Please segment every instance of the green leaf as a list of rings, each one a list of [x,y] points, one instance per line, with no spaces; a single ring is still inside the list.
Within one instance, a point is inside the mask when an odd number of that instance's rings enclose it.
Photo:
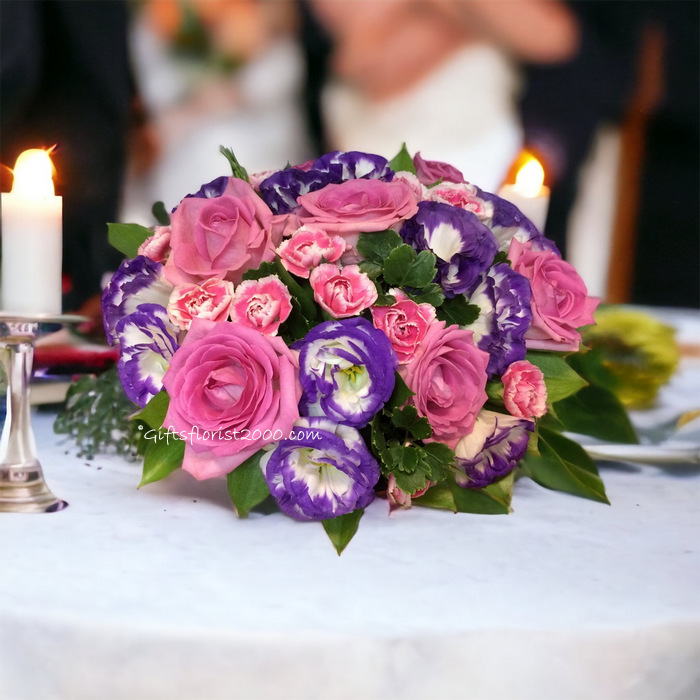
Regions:
[[[407,171],[416,174],[416,170],[412,159],[408,151],[405,142],[402,145],[400,150],[389,163],[389,167],[396,171]]]
[[[154,217],[159,224],[163,226],[168,226],[170,223],[170,216],[167,211],[163,202],[159,201],[154,203],[152,207],[152,213]]]
[[[384,434],[384,428],[381,424],[381,415],[379,413],[375,415],[370,423],[371,435],[371,442],[373,449],[374,447],[375,454],[381,454],[386,448],[386,440]]]
[[[448,479],[454,499],[457,512],[483,514],[508,514],[510,510],[511,495],[514,476],[512,472],[499,480],[482,488],[477,489],[461,487],[454,480],[454,476]]]
[[[249,177],[246,170],[238,161],[232,150],[221,145],[219,149],[220,153],[226,157],[231,167],[233,177],[241,179],[249,183]]]
[[[418,292],[413,292],[405,291],[408,297],[417,303],[428,303],[436,307],[438,307],[442,305],[445,299],[442,289],[438,284],[430,283]]]
[[[380,276],[383,270],[383,266],[382,263],[377,262],[369,260],[362,260],[359,264],[360,271],[364,273],[374,281]]]
[[[138,254],[138,249],[143,242],[152,235],[152,230],[138,224],[108,223],[108,241],[113,247],[122,253],[128,258],[135,258]]]
[[[374,233],[361,233],[358,238],[357,249],[360,254],[366,261],[370,261],[382,265],[391,252],[396,248],[403,245],[403,240],[399,234],[392,230],[388,230]]]
[[[541,427],[538,442],[539,455],[528,452],[521,462],[522,468],[525,474],[544,487],[565,492],[604,503],[609,503],[602,480],[600,478],[595,464],[582,447],[577,443],[556,432]]]
[[[245,280],[257,280],[272,275],[277,275],[277,267],[276,262],[272,261],[262,262],[258,268],[246,270],[243,274],[242,279]]]
[[[401,409],[395,408],[392,414],[392,421],[396,427],[405,429],[414,439],[423,440],[432,436],[432,429],[427,418],[418,416],[418,412],[414,406],[409,405]]]
[[[261,449],[227,475],[227,481],[229,494],[239,517],[245,518],[252,509],[264,501],[271,494],[260,467],[260,461],[264,454]]]
[[[310,321],[314,321],[318,316],[319,308],[315,303],[313,291],[307,280],[302,283],[298,282],[295,278],[282,264],[278,257],[276,261],[276,269],[275,273],[288,288],[292,296],[298,300],[300,305],[303,316]]]
[[[393,295],[387,294],[379,294],[378,297],[373,306],[376,307],[388,307],[392,306],[396,303],[396,299]]]
[[[399,373],[395,372],[394,374],[395,378],[394,388],[390,397],[384,407],[385,411],[390,414],[394,409],[402,407],[409,399],[413,394]]]
[[[432,442],[422,445],[422,450],[424,454],[424,460],[430,467],[429,477],[431,481],[442,481],[445,477],[445,472],[455,462],[455,452],[443,443],[435,442]]]
[[[185,441],[178,438],[172,433],[153,429],[154,434],[147,447],[145,452],[141,482],[138,487],[161,480],[181,466],[184,457]]]
[[[452,298],[446,298],[443,303],[437,310],[437,316],[439,320],[446,321],[448,325],[454,324],[461,326],[467,326],[476,321],[480,313],[480,307],[469,303],[464,296],[460,295]]]
[[[574,395],[557,402],[553,406],[556,416],[568,431],[608,441],[636,445],[639,441],[633,426],[624,407],[618,398],[612,392],[600,386],[588,385]]]
[[[384,278],[387,283],[394,286],[404,287],[421,288],[431,284],[437,272],[435,264],[436,259],[434,254],[429,251],[425,250],[417,254],[410,245],[404,244],[391,251],[384,264]]]
[[[323,527],[336,550],[339,556],[355,535],[359,527],[360,520],[364,512],[363,507],[347,514],[324,520],[322,522]]]
[[[412,499],[412,504],[419,506],[450,510],[455,513],[458,512],[453,493],[448,481],[443,481],[428,489],[428,491],[422,496]]]
[[[526,359],[535,365],[542,371],[547,391],[548,402],[555,402],[574,394],[588,384],[586,380],[573,370],[563,357],[551,353],[528,351]]]
[[[169,406],[169,396],[165,390],[161,390],[158,394],[155,395],[141,411],[134,415],[134,419],[141,420],[153,428],[157,429],[162,426]]]

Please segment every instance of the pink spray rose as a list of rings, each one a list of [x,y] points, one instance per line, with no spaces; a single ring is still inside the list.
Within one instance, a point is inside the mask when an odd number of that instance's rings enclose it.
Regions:
[[[417,176],[421,183],[427,186],[433,185],[440,180],[447,182],[460,183],[464,182],[464,176],[457,168],[447,163],[439,161],[424,160],[418,151],[414,156],[413,161]]]
[[[560,259],[553,250],[533,250],[531,242],[520,242],[514,237],[510,244],[508,255],[514,270],[528,279],[532,290],[531,307],[533,316],[532,325],[525,334],[526,346],[531,349],[563,351],[578,351],[580,336],[578,328],[594,323],[594,312],[600,300],[588,296],[585,284],[572,265]]]
[[[145,256],[156,262],[165,262],[170,251],[171,230],[170,226],[158,226],[154,228],[153,235],[146,239],[138,248],[138,254]]]
[[[389,291],[398,301],[390,307],[372,307],[371,312],[374,326],[385,333],[391,342],[396,353],[400,364],[406,364],[412,359],[417,349],[424,338],[430,325],[435,321],[436,313],[434,305],[424,303],[419,304],[408,298],[405,293],[398,289],[393,289]]]
[[[477,196],[477,192],[475,187],[467,183],[456,184],[456,183],[445,182],[429,190],[430,198],[434,201],[446,203],[472,212],[482,221],[486,221],[492,218],[494,208],[492,203],[488,202]]]
[[[309,279],[317,303],[334,318],[345,318],[357,315],[374,304],[378,297],[376,287],[369,277],[359,269],[358,265],[350,265],[340,268],[332,264],[322,264],[314,269],[311,273]]]
[[[260,263],[274,259],[274,250],[279,241],[274,239],[271,230],[272,212],[247,182],[230,177],[222,195],[213,197],[186,197],[178,206],[171,216],[171,254],[166,263],[164,270],[165,277],[173,284],[196,283],[211,277],[217,277],[239,283],[245,270],[258,267]]]
[[[162,381],[171,401],[163,424],[165,428],[186,440],[183,468],[198,479],[205,479],[229,473],[265,445],[286,437],[299,417],[298,405],[301,395],[296,356],[280,338],[267,336],[236,323],[217,323],[195,318],[183,343],[175,353]]]
[[[413,360],[407,364],[399,366],[399,373],[414,394],[409,400],[416,408],[419,415],[427,417],[433,429],[433,437],[453,447],[460,438],[472,430],[476,416],[487,399],[485,388],[487,376],[486,371],[490,355],[474,346],[473,331],[463,329],[456,325],[445,326],[444,320],[431,324]]]
[[[187,284],[176,287],[171,294],[168,302],[167,311],[170,319],[179,329],[188,330],[193,319],[198,318],[213,321],[224,321],[228,319],[233,297],[233,284],[228,281],[212,278],[199,285],[195,284]]]
[[[394,475],[390,474],[387,480],[387,489],[386,493],[390,508],[390,512],[400,507],[406,508],[410,508],[412,504],[412,498],[417,498],[425,494],[431,486],[435,485],[436,482],[427,482],[426,486],[412,494],[406,493],[396,485],[396,479]]]
[[[531,420],[544,415],[547,411],[547,394],[542,371],[536,366],[525,360],[521,360],[512,363],[502,376],[504,387],[504,404],[509,413],[516,418]]]
[[[361,232],[376,232],[389,229],[403,220],[412,217],[417,211],[417,199],[411,188],[404,181],[386,182],[374,179],[353,179],[337,184],[330,184],[316,191],[301,195],[297,200],[301,207],[298,215],[302,225],[316,225],[328,233],[341,235],[349,246],[354,247]]]
[[[231,310],[231,317],[233,321],[268,335],[276,335],[281,324],[288,318],[292,308],[291,303],[291,296],[288,289],[277,276],[272,275],[256,280],[245,280],[236,289]]]
[[[285,268],[290,272],[300,277],[308,279],[311,269],[318,266],[323,262],[331,263],[337,261],[345,251],[345,242],[340,236],[327,234],[319,228],[303,226],[291,238],[283,241],[277,251]]]

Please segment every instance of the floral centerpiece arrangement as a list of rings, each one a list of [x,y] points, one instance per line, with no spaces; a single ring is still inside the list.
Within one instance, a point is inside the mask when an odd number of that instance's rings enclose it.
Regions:
[[[392,160],[360,152],[332,152],[312,162],[249,176],[230,151],[222,148],[234,174],[217,178],[184,198],[169,215],[160,204],[153,208],[160,225],[109,224],[110,241],[128,256],[103,293],[104,326],[109,343],[120,345],[118,373],[138,426],[138,448],[144,459],[142,485],[182,468],[198,479],[225,477],[236,512],[243,517],[268,499],[292,519],[321,521],[339,554],[356,532],[364,508],[379,494],[393,510],[417,505],[478,513],[509,513],[515,477],[526,476],[542,485],[607,503],[604,487],[592,460],[565,431],[635,441],[624,411],[600,378],[600,367],[586,365],[579,329],[592,323],[596,304],[576,271],[514,205],[467,182],[454,167],[402,151]]]

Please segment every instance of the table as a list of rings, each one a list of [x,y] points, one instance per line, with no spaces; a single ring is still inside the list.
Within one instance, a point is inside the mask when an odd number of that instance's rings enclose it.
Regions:
[[[611,507],[549,491],[524,479],[517,484],[511,516],[458,515],[418,508],[389,515],[386,503],[378,500],[367,509],[358,534],[339,558],[320,525],[297,523],[279,514],[236,519],[223,482],[198,482],[182,472],[137,491],[141,467],[109,455],[90,461],[75,458],[73,446],[51,435],[52,414],[35,414],[35,431],[47,482],[71,506],[61,513],[41,515],[3,514],[0,521],[0,695],[3,700],[84,700],[352,699],[646,699],[697,698],[700,692],[700,469],[686,465],[669,468],[606,463],[602,468]],[[634,416],[642,423],[700,404],[700,360],[689,360],[663,393],[657,413]],[[684,330],[699,339],[700,314]]]

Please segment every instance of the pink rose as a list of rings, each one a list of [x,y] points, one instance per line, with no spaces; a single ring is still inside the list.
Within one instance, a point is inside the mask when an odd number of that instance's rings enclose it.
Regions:
[[[430,196],[433,201],[443,202],[472,212],[483,221],[491,219],[493,215],[493,204],[484,200],[477,195],[475,186],[465,183],[458,184],[446,182],[435,187],[430,190]]]
[[[512,362],[502,376],[504,388],[504,404],[509,413],[515,417],[530,420],[544,415],[547,411],[547,394],[542,371],[536,366],[525,360]]]
[[[376,232],[389,229],[403,220],[412,217],[417,211],[417,200],[411,188],[404,181],[386,182],[374,179],[352,179],[339,184],[330,184],[316,191],[301,195],[297,200],[301,208],[298,215],[302,225],[316,225],[330,234],[339,234],[345,239],[346,243],[354,247],[361,232]]]
[[[332,264],[322,264],[314,269],[311,273],[309,279],[317,303],[334,318],[345,318],[357,315],[374,304],[378,297],[378,293],[374,284],[366,274],[360,271],[358,265],[349,265],[341,269]]]
[[[435,161],[425,160],[421,157],[419,151],[414,156],[413,161],[417,176],[421,183],[427,186],[433,185],[440,180],[447,182],[461,183],[464,182],[464,176],[458,169],[451,165],[440,161]]]
[[[419,304],[408,298],[401,290],[393,289],[389,291],[398,301],[390,307],[372,307],[371,312],[374,326],[385,333],[391,342],[396,353],[400,364],[406,364],[412,359],[417,349],[424,338],[430,325],[435,321],[436,314],[435,307],[430,304],[424,303]]]
[[[141,244],[138,249],[138,254],[145,256],[156,262],[165,262],[170,250],[171,229],[170,226],[158,226],[154,228],[154,233]]]
[[[195,318],[183,343],[175,353],[162,381],[171,400],[164,422],[165,428],[186,440],[183,468],[198,479],[205,479],[229,473],[265,445],[286,437],[299,417],[298,405],[301,395],[296,357],[282,339],[265,335],[236,323],[217,323]]]
[[[165,277],[173,284],[197,283],[211,277],[217,277],[239,283],[245,270],[258,267],[260,263],[274,259],[274,250],[279,241],[274,239],[271,232],[272,213],[248,183],[236,178],[230,178],[222,195],[215,197],[186,197],[178,206],[171,216],[171,254],[164,268]]]
[[[231,310],[231,316],[232,320],[249,328],[257,330],[268,335],[276,335],[279,327],[289,316],[291,312],[291,296],[288,289],[277,276],[272,275],[256,280],[245,280],[236,289]]]
[[[170,319],[179,329],[188,330],[193,319],[198,318],[213,321],[224,321],[228,319],[233,297],[233,284],[228,281],[212,278],[199,285],[193,284],[180,285],[173,290],[168,301],[167,310]]]
[[[485,388],[487,376],[486,371],[490,355],[474,346],[473,331],[463,329],[456,325],[445,326],[445,321],[431,324],[413,360],[409,364],[399,366],[399,373],[414,394],[409,400],[416,408],[419,414],[427,418],[433,429],[433,437],[453,447],[462,436],[471,432],[477,414],[487,399]]]
[[[532,325],[525,335],[526,346],[531,349],[566,351],[578,351],[580,335],[577,328],[595,323],[593,315],[600,299],[588,296],[585,284],[572,265],[560,259],[556,253],[550,250],[534,250],[531,242],[521,242],[513,237],[507,254],[514,270],[529,279],[532,291],[531,304],[533,318]]]
[[[331,236],[318,228],[303,226],[291,238],[282,242],[277,251],[285,268],[290,272],[300,277],[308,278],[312,268],[316,267],[323,262],[331,263],[337,261],[345,251],[345,241],[339,236],[335,235]]]
[[[424,488],[420,489],[413,494],[409,494],[405,492],[396,485],[396,480],[394,475],[390,474],[387,481],[387,500],[389,501],[390,511],[392,511],[399,507],[410,508],[412,504],[412,498],[417,498],[425,494],[431,486],[435,485],[436,482],[428,482]]]

